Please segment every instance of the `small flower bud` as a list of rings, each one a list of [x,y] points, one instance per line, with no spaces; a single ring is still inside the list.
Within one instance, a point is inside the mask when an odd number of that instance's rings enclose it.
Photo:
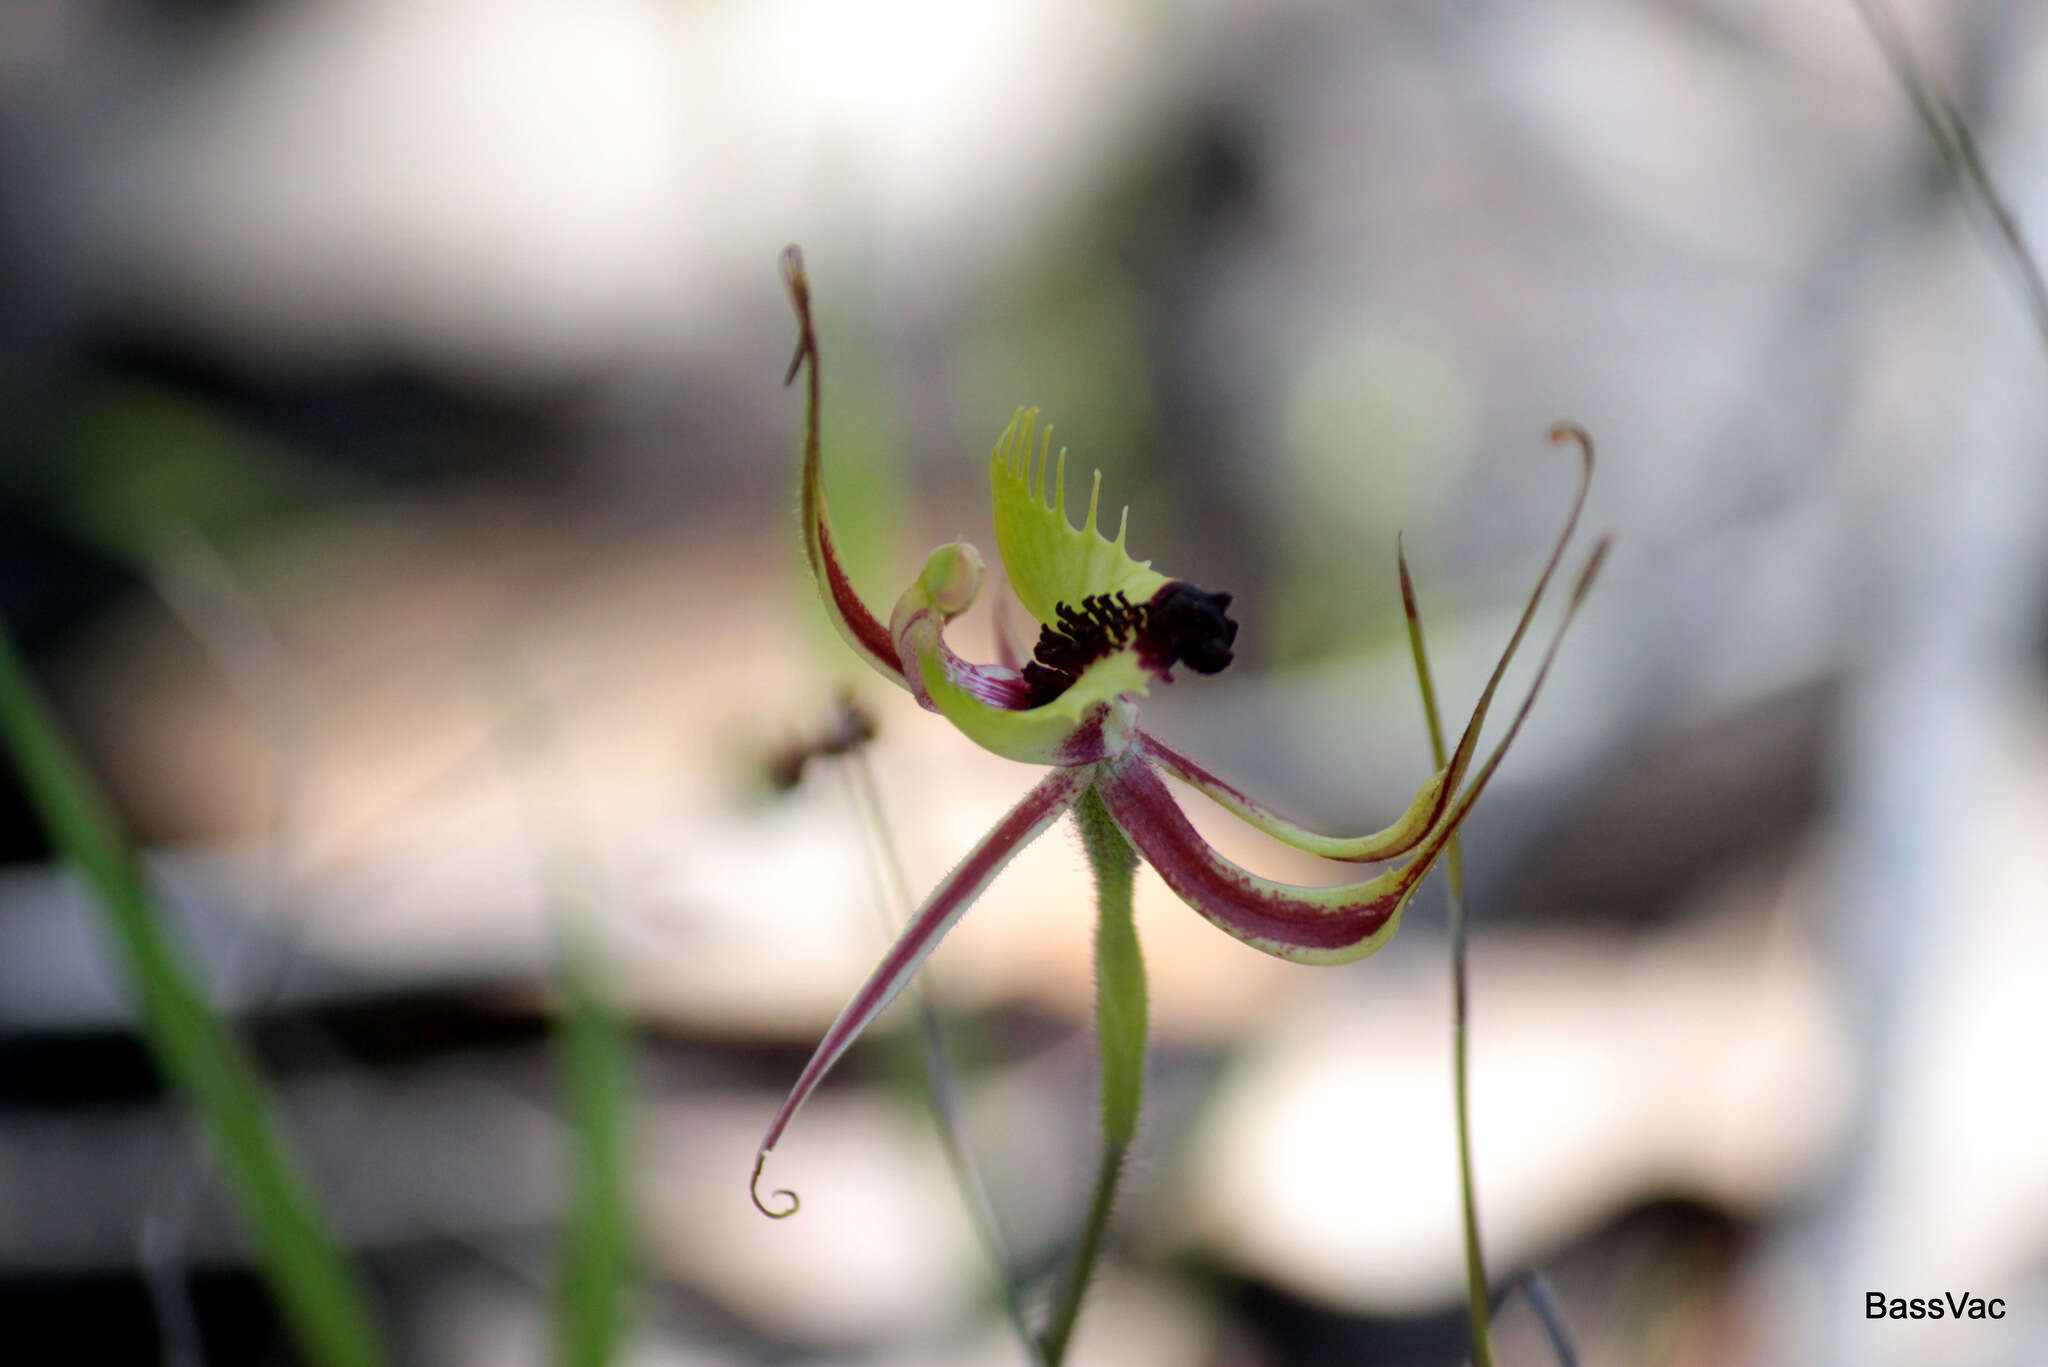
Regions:
[[[968,542],[953,542],[940,546],[931,553],[920,576],[920,584],[931,605],[942,617],[951,618],[965,611],[974,601],[982,581],[983,567],[979,552]]]

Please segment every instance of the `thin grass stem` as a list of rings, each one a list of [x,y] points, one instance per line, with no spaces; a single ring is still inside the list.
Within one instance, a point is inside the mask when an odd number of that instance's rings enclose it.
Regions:
[[[1916,60],[1888,0],[1854,0],[1861,19],[1906,97],[1966,208],[1975,210],[1970,219],[1995,260],[2002,258],[2044,349],[2048,349],[2048,286],[2016,218],[1982,160],[1973,132],[1954,102],[1936,90]]]
[[[140,861],[4,633],[0,629],[0,728],[24,786],[52,842],[87,879],[115,949],[135,990],[142,1032],[161,1072],[202,1124],[253,1239],[255,1257],[291,1333],[309,1362],[325,1367],[373,1367],[386,1359],[357,1271],[340,1249],[276,1121],[272,1100],[247,1052],[202,991],[163,922]]]
[[[1444,861],[1447,889],[1452,987],[1453,1080],[1463,1240],[1474,1367],[1492,1367],[1489,1284],[1480,1231],[1472,1150],[1469,1096],[1467,926],[1460,839],[1453,835],[1445,846]],[[1441,770],[1448,762],[1441,717],[1412,584],[1404,556],[1400,560],[1400,575],[1409,641],[1435,765]]]
[[[555,1039],[564,1102],[571,1128],[570,1205],[559,1248],[555,1296],[554,1347],[558,1367],[607,1367],[618,1359],[627,1324],[627,1300],[634,1282],[634,1239],[629,1176],[630,1169],[631,1043],[611,993],[600,947],[566,909],[558,918],[559,982],[564,999]]]

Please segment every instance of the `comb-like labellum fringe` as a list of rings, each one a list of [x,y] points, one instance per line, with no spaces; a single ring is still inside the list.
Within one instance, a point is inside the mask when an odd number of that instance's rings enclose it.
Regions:
[[[927,898],[866,982],[829,1029],[774,1118],[758,1150],[751,1193],[758,1208],[776,1219],[793,1214],[799,1202],[793,1193],[778,1189],[772,1196],[790,1198],[783,1209],[772,1210],[761,1200],[758,1185],[765,1159],[805,1100],[861,1033],[904,988],[951,927],[1008,862],[1064,812],[1092,776],[1092,770],[1063,768],[1053,770],[998,822]]]
[[[1180,898],[1222,930],[1267,953],[1296,962],[1330,964],[1349,962],[1373,954],[1395,931],[1401,910],[1485,789],[1522,728],[1548,676],[1566,632],[1583,603],[1611,545],[1603,537],[1587,561],[1527,691],[1508,728],[1470,784],[1422,840],[1407,863],[1363,882],[1322,888],[1285,884],[1254,875],[1217,852],[1194,828],[1139,748],[1101,767],[1095,785],[1119,828]]]
[[[1059,603],[1076,605],[1093,596],[1123,594],[1133,604],[1147,601],[1169,581],[1146,561],[1133,560],[1125,547],[1129,510],[1124,510],[1114,540],[1103,535],[1099,527],[1101,475],[1095,471],[1086,518],[1077,528],[1065,512],[1065,451],[1052,454],[1050,429],[1038,434],[1035,409],[1017,409],[990,456],[990,475],[997,549],[1016,597],[1040,624],[1053,623]],[[1053,478],[1052,490],[1045,488],[1049,465]]]
[[[800,251],[792,245],[783,252],[782,273],[799,321],[800,337],[784,383],[794,382],[798,371],[807,368],[806,426],[800,512],[807,558],[818,583],[821,600],[835,627],[852,648],[885,678],[907,686],[888,631],[853,587],[838,552],[827,505],[822,476],[819,358],[810,312],[808,286]]]

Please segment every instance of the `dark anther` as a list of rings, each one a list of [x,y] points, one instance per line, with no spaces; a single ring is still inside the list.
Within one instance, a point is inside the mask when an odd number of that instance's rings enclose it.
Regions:
[[[1180,580],[1165,584],[1147,604],[1145,625],[1139,636],[1139,645],[1151,664],[1154,657],[1167,666],[1179,661],[1202,675],[1216,674],[1233,660],[1232,648],[1239,625],[1224,613],[1233,599],[1230,593],[1211,594]]]
[[[1063,693],[1089,665],[1129,646],[1135,646],[1144,665],[1166,679],[1174,663],[1184,663],[1199,673],[1214,674],[1230,663],[1237,624],[1224,614],[1232,595],[1207,593],[1181,581],[1172,581],[1142,605],[1132,605],[1123,594],[1090,596],[1077,607],[1063,603],[1055,605],[1056,622],[1043,626],[1031,660],[1021,671],[1028,687],[1027,706],[1040,706]]]
[[[1124,647],[1142,626],[1145,608],[1132,606],[1123,593],[1112,595],[1096,595],[1083,599],[1078,609],[1065,603],[1055,605],[1055,623],[1043,625],[1032,659],[1022,670],[1028,688],[1027,705],[1040,706],[1063,693],[1087,666]]]

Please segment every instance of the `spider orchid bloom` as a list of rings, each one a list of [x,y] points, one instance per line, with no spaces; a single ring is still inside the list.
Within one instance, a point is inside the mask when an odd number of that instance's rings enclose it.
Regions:
[[[1481,725],[1575,528],[1592,468],[1591,442],[1578,427],[1560,424],[1550,438],[1578,446],[1582,467],[1573,506],[1521,616],[1445,767],[1424,781],[1402,816],[1384,830],[1353,837],[1328,837],[1287,821],[1138,726],[1138,702],[1179,664],[1206,675],[1228,666],[1238,625],[1225,614],[1231,599],[1161,574],[1126,551],[1127,508],[1113,540],[1099,529],[1100,473],[1094,475],[1085,522],[1076,528],[1065,513],[1065,451],[1056,457],[1030,410],[1017,410],[989,458],[995,539],[1011,588],[1041,629],[1032,660],[980,666],[956,656],[944,639],[945,626],[975,601],[983,566],[975,547],[955,541],[933,551],[884,624],[853,589],[838,553],[823,489],[820,448],[818,355],[801,255],[791,247],[782,265],[801,331],[787,382],[809,365],[800,515],[806,548],[827,615],[858,655],[985,750],[1050,769],[937,886],[827,1033],[775,1116],[757,1153],[752,1189],[757,1207],[777,1219],[795,1212],[796,1194],[778,1189],[783,1207],[772,1211],[759,1197],[761,1168],[798,1109],[861,1032],[903,989],[955,922],[1008,861],[1092,789],[1129,842],[1181,899],[1223,931],[1268,954],[1303,963],[1337,965],[1371,955],[1393,935],[1405,905],[1472,808],[1522,724],[1607,548],[1603,540],[1584,567],[1539,669],[1505,736],[1482,764],[1473,769]],[[1194,829],[1160,775],[1188,784],[1262,832],[1304,852],[1347,862],[1404,861],[1372,878],[1333,887],[1295,886],[1261,878],[1222,856]],[[1414,621],[1414,598],[1404,558],[1400,560],[1404,607]]]

